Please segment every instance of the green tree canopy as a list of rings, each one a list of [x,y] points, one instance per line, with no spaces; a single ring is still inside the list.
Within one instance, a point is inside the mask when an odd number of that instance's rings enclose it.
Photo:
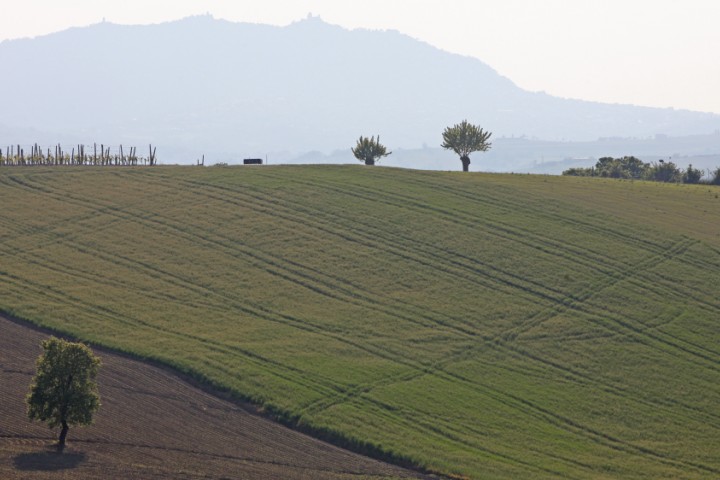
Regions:
[[[476,151],[488,151],[491,147],[491,143],[488,141],[492,133],[483,131],[480,127],[469,123],[466,119],[461,122],[451,127],[447,127],[443,133],[443,148],[452,150],[459,155],[463,165],[463,171],[467,171],[470,163],[469,154]]]
[[[366,165],[373,165],[382,157],[389,156],[392,152],[387,152],[386,147],[381,144],[379,136],[376,141],[374,136],[369,138],[360,136],[355,147],[350,149],[357,159],[365,162]]]
[[[595,174],[598,176],[614,178],[642,179],[646,176],[649,165],[645,163],[633,156],[625,156],[621,158],[603,157],[598,160],[595,166]]]
[[[32,381],[29,394],[26,399],[28,408],[27,412],[30,419],[45,422],[52,428],[62,426],[57,448],[62,450],[65,445],[65,440],[70,424],[89,425],[92,421],[93,415],[100,405],[100,399],[95,379],[100,365],[100,359],[94,355],[90,348],[80,343],[69,342],[55,337],[42,341],[43,352],[37,360],[37,372]]]
[[[673,162],[669,161],[659,160],[659,163],[652,163],[647,169],[645,177],[648,180],[662,182],[682,182],[682,172]]]
[[[682,182],[688,184],[695,184],[699,183],[702,179],[703,175],[703,171],[698,169],[694,169],[690,163],[688,167],[683,173]]]
[[[693,168],[691,164],[684,171],[671,161],[660,160],[652,163],[646,163],[633,156],[626,156],[619,158],[603,157],[598,160],[593,168],[571,168],[564,171],[562,175],[581,176],[594,176],[627,179],[637,179],[661,182],[680,182],[692,184],[702,182],[703,171]]]

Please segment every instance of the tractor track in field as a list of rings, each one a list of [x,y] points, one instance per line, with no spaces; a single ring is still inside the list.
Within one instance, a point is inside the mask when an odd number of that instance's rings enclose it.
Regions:
[[[353,395],[368,391],[369,389],[374,388],[374,385],[371,386],[367,385],[362,386],[350,391],[344,391],[336,393],[340,399],[352,397]],[[398,380],[402,381],[418,377],[432,370],[432,366],[428,371],[427,367],[421,367],[419,371],[412,373],[398,376]],[[185,182],[187,183],[194,184],[194,186],[200,186],[205,189],[209,188],[213,188],[219,189],[225,193],[229,193],[226,188],[194,182]],[[558,314],[557,305],[549,307],[546,311],[548,315],[539,315],[540,319]],[[314,407],[318,407],[322,408],[327,405],[332,405],[334,402],[326,400],[321,401],[317,406],[307,406],[310,411],[315,411]],[[166,228],[170,226],[165,222],[159,221],[157,215],[156,215],[151,219],[155,225],[159,225]],[[276,202],[274,203],[272,213],[276,216],[279,214],[278,207],[289,208],[285,205],[281,205]],[[232,203],[236,202],[239,206],[241,204],[235,200],[230,200],[226,197],[217,197],[215,200]],[[302,221],[297,218],[298,211],[293,211],[288,218],[291,221]],[[111,210],[113,214],[119,215],[121,212],[126,214],[128,213],[116,208],[113,208],[108,211],[109,214]],[[507,346],[507,348],[518,354],[524,354],[521,349],[514,348]],[[58,197],[67,201],[66,191],[61,193],[57,193]],[[412,362],[409,364],[402,360],[401,363],[416,369],[418,367]],[[446,358],[442,363],[445,364],[454,360],[453,356]],[[545,367],[554,365],[554,362],[543,361]],[[167,272],[159,272],[163,279],[167,278]],[[230,189],[230,193],[237,195],[241,194],[238,191]],[[299,322],[302,323],[302,328],[308,328],[307,322]],[[395,357],[390,357],[389,360],[397,362],[399,359]],[[202,240],[197,235],[193,235],[193,240]],[[260,200],[264,200],[264,202],[258,200],[258,204],[263,203],[267,203],[266,199],[257,199]],[[385,381],[381,381],[378,385],[384,385],[388,383]],[[247,202],[247,192],[243,192],[245,197],[244,201]],[[565,309],[564,302],[559,304],[561,308]],[[25,186],[29,188],[35,188],[31,185],[26,184]],[[578,299],[571,298],[569,299],[572,303]],[[461,349],[460,353],[466,353],[466,349]],[[406,204],[396,206],[407,208]],[[577,379],[579,372],[573,372]],[[203,191],[205,196],[209,196],[207,191]],[[592,381],[588,376],[585,381]],[[133,216],[134,221],[140,218]],[[431,255],[428,251],[427,255],[428,259]],[[285,368],[286,366],[275,365],[279,367]],[[631,269],[629,269],[622,273],[625,274]],[[570,373],[566,369],[565,374]],[[81,199],[76,200],[80,203]],[[369,237],[369,235],[365,239],[366,241]],[[379,232],[374,232],[372,233],[376,234]],[[227,241],[231,239],[223,239]],[[250,312],[256,314],[258,312]],[[585,312],[589,314],[593,312]],[[175,226],[176,229],[180,227]],[[585,376],[582,374],[581,378]],[[188,232],[182,232],[186,234]],[[651,256],[655,258],[655,255]],[[319,406],[323,404],[323,407]]]
[[[136,215],[116,208],[107,211],[103,210],[107,214],[131,221],[146,223],[152,228],[160,227],[171,230],[174,234],[191,241],[200,242],[210,247],[223,247],[226,255],[239,258],[248,258],[255,262],[260,262],[266,271],[321,295],[351,303],[361,300],[365,302],[363,306],[373,308],[384,314],[398,316],[398,312],[389,311],[376,299],[363,295],[360,288],[350,285],[339,289],[335,278],[324,281],[310,277],[303,271],[306,267],[296,264],[289,266],[280,264],[277,260],[244,247],[237,238],[220,237],[215,233],[213,238],[202,236],[183,228],[175,219],[165,218],[155,215],[151,218],[141,218]],[[149,274],[162,279],[172,278],[177,281],[176,285],[188,288],[194,287],[186,279],[166,271],[160,271],[151,265],[140,263],[132,259],[115,255],[121,261],[135,263],[134,267],[150,270]],[[108,254],[100,250],[90,251],[89,247],[75,246],[73,247],[101,257]],[[477,335],[473,331],[453,325],[448,327],[465,335]],[[408,315],[400,314],[401,319],[424,326],[428,326]],[[67,197],[59,193],[55,193],[58,198],[68,202]],[[431,318],[432,323],[438,324],[437,318]],[[426,316],[421,312],[417,312],[421,318]],[[453,318],[452,321],[460,321]]]
[[[309,276],[303,272],[308,271],[306,266],[294,264],[285,260],[285,263],[291,263],[292,270],[288,270],[288,266],[279,264],[278,259],[261,258],[251,252],[244,251],[241,255],[251,255],[256,260],[263,262],[273,268],[283,270],[275,273],[287,280],[298,284],[316,292],[339,300],[352,302],[360,296],[357,292],[362,291],[353,285],[347,285],[347,290],[338,286],[338,279],[332,278],[327,281],[320,281],[321,288],[313,286],[313,282],[319,282],[318,278]],[[641,283],[635,278],[638,277],[637,273],[631,278],[626,278],[627,280],[635,282],[636,286],[643,288],[659,295],[662,294],[679,296],[680,294],[669,285],[661,289],[655,288],[648,283]],[[578,295],[574,294],[560,299],[561,292],[552,292],[548,296],[541,294],[546,300],[555,303],[564,303],[582,300],[583,294]],[[460,260],[454,260],[450,259],[449,262],[462,267],[467,268],[467,263],[478,263],[477,259],[473,259],[462,255],[454,254]],[[509,286],[530,293],[538,294],[537,288],[544,289],[545,287],[536,283],[533,287],[529,288],[521,284],[509,283]],[[498,279],[497,275],[510,275],[516,281],[524,281],[521,277],[494,269],[493,275],[492,279],[502,283],[503,279]],[[473,273],[477,274],[478,268],[485,272],[489,270],[488,265],[481,262],[474,269]],[[698,304],[711,310],[716,310],[718,306],[704,302],[698,300]],[[626,272],[628,268],[636,268],[638,265],[631,265],[622,267],[623,272],[617,271],[612,273],[622,275]],[[155,216],[153,220],[167,227],[167,218],[164,222],[160,222],[159,217]],[[365,302],[369,302],[377,304],[377,301],[367,298],[360,299]],[[219,241],[226,242],[230,242],[234,239],[222,238]],[[300,279],[289,277],[286,275],[301,275]],[[414,321],[413,319],[400,315],[405,321]],[[388,312],[383,312],[392,315],[399,315],[397,312]],[[212,186],[204,184],[199,184],[206,188],[213,188]],[[230,201],[226,198],[215,198],[217,200]],[[667,255],[667,251],[661,250],[659,253]],[[492,289],[493,285],[483,285]],[[227,248],[227,244],[224,243],[220,245]],[[692,298],[692,295],[683,294],[687,297]],[[311,268],[309,272],[320,274],[317,272],[313,272]],[[275,208],[280,208],[280,205],[275,205]],[[468,332],[463,329],[463,334]],[[135,221],[141,218],[135,217]],[[340,297],[336,296],[339,291]],[[232,192],[237,195],[239,192]],[[234,248],[238,248],[236,243]],[[432,320],[437,321],[437,317]],[[197,236],[194,240],[198,241]],[[267,202],[266,198],[263,202]],[[276,210],[273,213],[277,214]]]
[[[599,291],[623,281],[631,281],[637,286],[660,294],[678,295],[669,285],[661,289],[646,282],[641,284],[636,279],[644,269],[678,257],[697,241],[684,238],[668,246],[655,246],[649,255],[632,264],[616,267],[602,285],[593,285],[582,292],[577,292],[563,297],[555,296],[561,292],[541,293],[542,285],[536,284],[530,287],[522,283],[523,279],[514,274],[496,270],[488,274],[489,265],[481,263],[475,267],[468,267],[467,262],[479,263],[477,259],[462,257],[458,260],[448,260],[460,268],[472,268],[471,273],[487,275],[493,280],[514,289],[534,295],[538,300],[552,302],[547,311],[554,315],[558,308],[576,310],[611,321],[610,325],[601,325],[617,333],[617,328],[622,327],[620,331],[638,333],[638,329],[628,328],[628,323],[581,305]],[[708,361],[716,367],[720,363],[717,358],[712,357],[718,353],[693,344],[682,346],[683,340],[663,338],[659,335],[648,334],[652,339]],[[518,333],[537,325],[550,316],[537,312],[538,321],[531,319],[520,327]],[[700,306],[714,313],[718,312],[718,306],[705,302],[697,302]],[[432,258],[434,252],[418,249],[417,241],[413,241],[414,250],[425,254],[427,259]],[[374,232],[366,236],[366,241],[379,238],[384,232]],[[273,211],[273,215],[279,215],[278,208],[287,207],[275,201]],[[411,209],[406,202],[391,204],[397,207]],[[308,184],[314,188],[329,188],[325,185]],[[247,193],[231,190],[234,195],[247,195]],[[262,198],[261,204],[273,202],[267,198]],[[196,184],[205,188],[214,188],[206,184]],[[310,221],[310,215],[306,216],[305,221]],[[295,217],[302,212],[294,211]],[[337,192],[347,194],[346,190]],[[217,200],[230,201],[226,198]],[[358,219],[353,219],[356,225]],[[387,243],[392,244],[391,238]],[[354,191],[351,195],[358,195]],[[299,221],[296,217],[292,221]]]
[[[550,296],[538,295],[538,292],[521,284],[509,284],[514,288],[537,295],[538,299],[545,298],[556,303],[550,309],[557,308],[558,304],[562,309],[574,309],[573,304],[582,304],[598,291],[621,282],[630,282],[636,286],[652,292],[658,295],[680,295],[672,285],[665,285],[661,288],[648,282],[641,282],[637,280],[647,268],[656,266],[664,262],[676,259],[683,255],[690,247],[699,242],[686,238],[682,238],[674,243],[664,246],[655,245],[649,255],[631,264],[625,264],[621,267],[615,267],[604,283],[599,285],[595,284],[584,291],[566,294],[561,298],[554,298]],[[709,357],[707,355],[716,355],[719,353],[693,344],[691,346],[705,351],[705,354],[700,353],[689,350],[685,347],[666,342],[689,353],[697,355],[715,364],[719,363],[718,359]],[[684,298],[689,298],[695,300],[697,305],[712,313],[718,313],[720,306],[713,303],[701,301],[691,295],[683,294]],[[522,278],[512,273],[495,270],[501,275],[505,275],[515,279]],[[408,199],[403,199],[403,203],[394,203],[393,205],[400,208],[407,208]],[[478,263],[478,260],[460,256],[460,261]],[[598,313],[584,307],[585,313],[598,315]],[[479,261],[479,268],[489,268],[488,264]],[[525,322],[519,330],[523,330],[525,326],[532,327],[532,322]],[[440,211],[447,217],[453,212]],[[316,188],[323,188],[322,185],[311,184]],[[623,239],[628,240],[628,236],[622,236]],[[536,283],[535,287],[544,287]],[[540,242],[538,238],[533,238],[538,241],[532,244]],[[646,246],[649,242],[642,241]],[[370,200],[369,195],[365,200]]]
[[[28,389],[35,359],[40,352],[39,343],[48,334],[0,316],[0,384],[4,385],[0,393],[0,478],[7,479],[79,478],[103,478],[103,472],[119,472],[123,478],[258,478],[262,479],[307,478],[330,479],[341,478],[435,478],[349,452],[285,427],[254,413],[252,407],[216,397],[182,379],[167,369],[146,364],[102,349],[95,349],[103,363],[98,380],[102,405],[96,416],[96,423],[89,427],[71,427],[64,459],[51,449],[56,434],[43,425],[27,420],[24,413],[24,396]]]
[[[423,326],[434,322],[462,337],[476,338],[480,343],[476,348],[491,346],[528,358],[545,367],[560,368],[576,380],[604,385],[584,373],[535,356],[530,356],[520,348],[504,341],[503,336],[517,337],[562,311],[570,310],[580,313],[612,334],[633,335],[651,347],[657,343],[676,354],[690,355],[695,360],[717,366],[716,352],[671,336],[630,325],[617,315],[590,308],[588,301],[599,291],[622,282],[629,282],[639,287],[643,268],[677,258],[694,244],[686,238],[668,246],[632,239],[648,248],[646,257],[637,259],[638,263],[609,262],[611,274],[601,285],[595,284],[582,291],[569,294],[550,289],[539,283],[499,270],[487,272],[488,265],[457,252],[441,252],[440,264],[430,245],[421,245],[409,252],[393,248],[392,253],[405,260],[436,267],[448,275],[474,282],[478,286],[507,293],[520,292],[546,305],[521,326],[505,331],[491,339],[483,339],[462,319],[450,317],[442,320],[432,311],[416,320],[415,306],[398,304],[388,307],[369,297],[357,293],[357,286],[340,282],[337,278],[328,277],[299,263],[239,248],[236,239],[213,232],[207,237],[201,237],[179,224],[175,218],[155,214],[143,216],[122,206],[108,205],[99,209],[120,221],[139,221],[151,229],[161,228],[189,241],[203,241],[212,246],[226,248],[232,244],[235,249],[225,254],[260,264],[270,273],[325,297],[365,307],[376,305],[377,312]],[[707,471],[705,466],[665,458],[649,449],[638,447],[576,423],[571,419],[543,409],[532,403],[491,389],[473,379],[447,372],[444,368],[473,349],[463,348],[434,365],[419,365],[411,359],[384,354],[388,360],[410,367],[413,371],[386,378],[376,384],[360,386],[352,390],[335,391],[316,404],[306,406],[308,411],[315,412],[366,393],[378,386],[411,380],[428,373],[461,381],[475,389],[482,388],[489,395],[517,409],[542,418],[567,431],[587,437],[603,446],[637,455],[649,455],[662,463]],[[207,198],[239,205],[250,198],[269,205],[273,215],[289,222],[312,222],[313,227],[325,234],[348,236],[347,240],[365,244],[373,240],[376,248],[388,248],[387,244],[409,239],[395,232],[377,229],[353,219],[357,228],[342,232],[331,228],[341,217],[317,219],[306,209],[275,201],[257,191],[238,191],[222,186],[183,180],[184,185],[217,190],[218,194],[208,194]],[[295,318],[254,305],[250,308],[231,297],[214,293],[247,314],[282,323],[325,336],[321,325],[314,325],[305,319]],[[119,260],[127,263],[128,268],[143,268],[157,278],[203,295],[214,295],[202,286],[189,284],[185,278],[126,257],[109,254],[106,260],[115,263]],[[589,260],[576,256],[581,252],[577,247],[550,242],[540,251],[579,264],[596,265],[595,255]],[[464,212],[439,211],[449,220],[469,228],[479,227],[480,223]],[[381,201],[389,205],[420,212],[427,207],[407,203],[407,198],[387,193]],[[500,230],[499,239],[523,242],[528,232],[513,232],[507,225],[492,225]],[[442,430],[453,440],[452,425],[432,424],[415,419],[415,423],[424,425],[426,431]],[[675,294],[669,286],[655,286],[647,289],[658,295]],[[67,202],[72,193],[44,191]],[[625,396],[629,393],[610,384],[603,384],[617,395]],[[353,196],[365,200],[371,199],[365,193],[351,192]],[[380,352],[349,342],[375,356]],[[717,305],[705,303],[704,308],[717,312]],[[532,245],[543,244],[542,238],[533,236]],[[637,396],[634,400],[645,404],[655,404]],[[220,341],[213,348],[230,349]],[[307,183],[315,188],[329,188],[325,185]],[[91,245],[79,246],[91,254]],[[59,270],[65,270],[67,265],[57,264]],[[287,365],[276,364],[276,368],[287,369]],[[294,381],[298,380],[298,372],[292,372]],[[154,179],[161,179],[162,175],[153,173]],[[82,198],[72,198],[79,206]],[[346,341],[335,335],[329,335],[334,339]],[[37,186],[22,183],[29,189]],[[43,285],[35,285],[40,293]],[[268,359],[258,358],[260,364]],[[106,312],[115,316],[120,312]],[[314,387],[319,386],[315,377]]]
[[[547,311],[549,311],[551,316],[555,314],[559,304],[561,309],[573,308],[573,304],[579,305],[579,303],[587,299],[591,293],[598,291],[593,285],[593,289],[586,292],[582,292],[578,295],[574,295],[561,299],[555,298],[541,294],[541,297],[556,304],[550,306]],[[281,272],[276,273],[286,280],[297,283],[318,293],[323,294],[341,301],[348,301],[353,304],[353,298],[358,296],[358,289],[351,291],[343,291],[341,297],[337,297],[333,294],[314,287],[307,284],[307,281],[317,281],[316,278],[309,277],[301,272],[300,275],[305,277],[305,281],[297,281]],[[285,268],[287,272],[287,267],[279,264],[277,260],[259,258],[259,255],[246,252],[242,252],[243,255],[250,255],[257,260],[263,261],[271,265],[276,268]],[[517,285],[507,281],[493,277],[493,280],[503,283],[507,283],[510,288],[518,289],[532,294],[534,290],[522,285]],[[180,229],[176,226],[166,224],[168,219],[161,221],[157,215],[152,218],[153,223],[167,228]],[[628,272],[637,268],[637,264],[629,267],[623,268],[623,272],[613,272],[618,276],[622,278],[630,278]],[[186,182],[195,184],[195,186],[201,186],[206,189],[211,188],[226,190],[222,187],[215,187],[210,185],[192,182]],[[532,317],[539,317],[540,323],[545,319],[550,317],[546,314],[539,312]],[[524,324],[529,328],[539,323],[537,320],[530,319]],[[325,287],[337,289],[338,287],[336,283],[322,282]],[[191,240],[200,241],[207,241],[207,238],[201,238],[193,233]],[[668,258],[668,251],[661,251],[657,257]],[[416,322],[417,321],[403,315],[399,315],[399,317],[406,321]],[[294,271],[290,271],[291,274],[297,274],[302,265],[295,265]],[[461,328],[458,333],[474,335],[474,333]],[[382,311],[381,313],[398,316],[398,312]],[[277,209],[282,205],[274,205],[273,212],[277,217],[278,213]],[[158,272],[163,278],[167,278],[169,272]],[[227,197],[215,199],[227,202],[230,201]],[[231,241],[234,239],[222,238],[220,242],[226,242]],[[651,258],[642,263],[648,263],[656,258],[653,254]],[[690,349],[679,347],[689,353],[695,353]],[[466,267],[462,262],[456,262],[459,267]],[[229,247],[224,243],[220,243],[216,246]],[[113,213],[119,215],[120,211],[115,208]],[[425,252],[428,259],[432,256],[430,252]],[[401,206],[408,208],[405,202],[401,205],[396,204],[396,206]],[[190,235],[192,232],[180,231],[186,235]],[[236,191],[232,191],[233,194],[237,195],[241,193]],[[300,212],[295,211],[292,215],[296,216]],[[326,233],[334,234],[338,232],[327,231]],[[133,220],[139,220],[139,217],[133,216]],[[437,322],[437,318],[432,318],[429,320]],[[23,184],[29,188],[34,188],[31,185]],[[187,285],[182,278],[178,280]],[[297,218],[291,218],[292,221],[298,221]],[[366,241],[370,238],[369,234],[364,240]],[[67,196],[63,195],[62,198],[67,200]],[[459,328],[455,324],[452,329]],[[617,278],[615,278],[613,283],[618,282]],[[266,197],[263,203],[269,201]],[[320,186],[312,184],[313,187],[318,187]],[[474,273],[479,272],[475,268]],[[367,299],[362,299],[366,301],[372,301]],[[586,313],[596,313],[586,311]],[[372,233],[376,236],[377,232]],[[482,286],[488,287],[487,284]],[[537,294],[537,290],[533,293]],[[376,301],[371,302],[376,303]]]
[[[361,300],[375,309],[380,308],[380,313],[398,316],[398,312],[388,312],[386,307],[376,299],[362,294],[362,289],[347,283],[343,286],[339,286],[339,278],[329,277],[325,280],[309,276],[305,271],[313,271],[305,266],[283,260],[286,264],[280,264],[277,259],[244,247],[238,238],[223,237],[214,232],[213,237],[201,236],[181,226],[176,219],[154,215],[149,219],[139,218],[135,214],[119,209],[113,209],[112,215],[131,215],[133,221],[149,222],[151,228],[160,227],[171,230],[177,235],[183,236],[188,240],[200,242],[212,247],[223,247],[227,255],[239,258],[248,258],[253,262],[258,262],[263,265],[265,270],[286,280],[325,296],[350,302]],[[473,331],[458,325],[446,325],[440,323],[465,335],[476,335]],[[344,234],[324,227],[316,226],[323,233],[335,236]],[[343,239],[360,243],[370,241],[370,237],[365,236],[358,238],[343,237]],[[229,202],[228,198],[215,197],[208,195],[204,197]],[[482,286],[486,288],[498,288],[492,283],[485,282]],[[60,193],[55,193],[60,200],[68,201],[67,197]],[[419,323],[415,318],[407,316],[403,320]],[[463,319],[453,318],[447,320],[462,324]],[[412,312],[421,318],[426,316],[422,311]],[[299,221],[295,218],[287,217],[277,214],[285,220]],[[400,251],[399,258],[406,258],[407,254]],[[431,321],[437,325],[438,319],[434,316]],[[229,203],[240,203],[235,200]],[[411,262],[418,259],[410,258]],[[312,273],[321,274],[316,271]]]
[[[395,193],[385,192],[359,187],[349,192],[337,185],[306,183],[314,188],[323,188],[340,194],[356,196],[365,201],[384,199],[382,202],[392,206],[420,212],[431,211],[456,224],[471,228],[480,228],[489,233],[496,234],[501,241],[511,241],[537,250],[544,254],[568,260],[575,264],[594,269],[599,273],[612,274],[617,270],[622,271],[633,266],[633,262],[618,261],[601,252],[594,251],[584,244],[580,245],[565,241],[561,242],[515,223],[511,224],[501,219],[497,213],[490,219],[482,219],[476,215],[470,215],[464,210],[440,207],[420,202],[415,198]],[[495,196],[477,196],[468,191],[424,182],[412,176],[404,180],[409,184],[414,184],[460,198],[469,204],[489,205],[500,210],[506,214],[512,211],[512,207],[519,208],[532,213],[534,218],[545,218],[549,220],[558,220],[555,216],[529,202],[519,202],[512,197],[504,197],[501,201]],[[618,231],[611,225],[599,226],[586,220],[572,216],[567,218],[567,222],[575,229],[594,234],[600,234],[605,237],[616,238],[622,243],[635,245],[644,251],[660,255],[666,254],[671,246],[668,240],[662,243],[654,242],[641,237],[631,236]],[[705,266],[706,259],[698,260],[686,257],[684,261],[697,266]],[[717,308],[720,303],[712,305]]]
[[[670,260],[683,254],[694,242],[688,239],[682,239],[674,244],[669,245],[655,245],[650,251],[650,255],[640,260],[639,264],[624,265],[616,271],[612,278],[604,285],[599,288],[601,290],[617,283],[632,278],[646,266],[655,265],[659,262]],[[552,418],[554,423],[558,425],[569,425],[578,431],[589,434],[596,439],[610,448],[639,453],[649,454],[662,460],[662,455],[654,454],[652,451],[628,444],[624,444],[617,439],[607,436],[601,432],[595,431],[574,423],[572,420],[545,411],[541,413]],[[698,355],[714,364],[716,360],[680,345],[651,335],[652,339],[668,344],[692,355]],[[335,401],[340,402],[361,394],[366,393],[376,385],[365,385],[352,392],[343,392]],[[595,288],[582,292],[575,298],[569,298],[573,302],[583,302],[598,291],[597,285]],[[273,203],[273,214],[277,214],[277,208],[286,206],[267,198],[255,198],[260,204]],[[336,403],[329,399],[326,399],[307,409],[315,412],[317,408],[326,408]],[[417,372],[403,376],[399,376],[396,380],[401,381],[408,381],[429,372]],[[612,331],[617,334],[617,327],[628,327],[626,323],[613,318],[609,320],[613,320]],[[561,309],[584,311],[591,315],[598,315],[594,311],[586,309],[579,309],[572,306],[561,305]],[[223,188],[201,183],[187,182],[202,189]],[[519,408],[524,410],[528,407],[534,407],[524,400]],[[437,369],[441,365],[434,365],[429,369],[438,373],[447,373]],[[240,192],[227,188],[225,192],[240,196]],[[621,330],[625,332],[644,333],[634,328]],[[691,465],[686,465],[701,470],[706,468],[702,465]],[[454,359],[452,355],[441,364],[451,363]],[[325,185],[308,184],[315,188],[326,188]],[[657,407],[657,404],[649,403],[644,399],[639,402]],[[228,202],[234,202],[226,197],[216,199]],[[553,314],[557,313],[556,307],[548,308]],[[474,387],[478,385],[465,377],[464,381],[472,383]],[[630,392],[615,392],[621,396],[625,396]],[[520,349],[512,349],[516,353],[524,354]],[[674,464],[673,460],[667,460],[669,464]],[[293,221],[301,221],[294,217]],[[606,322],[608,318],[600,318]],[[585,380],[592,381],[588,376]],[[642,242],[645,246],[649,242]],[[395,206],[403,206],[396,203]],[[712,309],[715,305],[709,305]],[[387,382],[381,382],[383,386]],[[707,351],[711,354],[716,352]],[[242,194],[248,195],[246,191]],[[309,215],[305,220],[309,220]],[[623,237],[625,241],[629,239]],[[516,401],[522,400],[515,398]]]

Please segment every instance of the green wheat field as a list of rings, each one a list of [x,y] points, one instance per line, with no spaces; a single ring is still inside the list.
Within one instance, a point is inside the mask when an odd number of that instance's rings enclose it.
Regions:
[[[360,166],[276,166],[272,167],[0,168],[0,310],[89,341],[165,363],[252,402],[282,419],[447,475],[482,479],[557,478],[712,479],[720,474],[720,187],[549,176],[431,172]]]

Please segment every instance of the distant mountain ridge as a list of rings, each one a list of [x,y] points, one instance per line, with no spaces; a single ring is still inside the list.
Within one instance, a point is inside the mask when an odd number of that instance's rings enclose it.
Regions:
[[[32,39],[0,42],[0,63],[6,70],[0,77],[0,123],[11,129],[32,128],[48,136],[37,140],[55,143],[60,138],[84,138],[88,141],[142,145],[151,142],[184,163],[205,152],[227,159],[271,152],[281,159],[313,150],[326,152],[349,147],[359,135],[379,134],[391,148],[417,148],[424,144],[438,146],[443,127],[466,118],[499,135],[523,135],[550,140],[593,140],[599,137],[708,134],[720,128],[720,115],[679,110],[613,105],[565,99],[524,91],[480,60],[449,53],[394,31],[347,30],[312,17],[285,27],[230,22],[201,15],[177,21],[147,26],[124,26],[104,22]],[[0,146],[15,141],[0,137]]]

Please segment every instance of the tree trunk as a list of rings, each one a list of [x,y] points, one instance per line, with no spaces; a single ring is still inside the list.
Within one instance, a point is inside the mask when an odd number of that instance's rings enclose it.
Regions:
[[[63,451],[65,447],[66,438],[69,428],[68,423],[64,420],[62,420],[62,427],[58,442],[58,451]]]
[[[464,155],[461,158],[464,173],[469,171],[470,160],[468,156]]]
[[[365,165],[371,165],[371,166],[375,164],[375,163],[374,159],[365,159]]]

